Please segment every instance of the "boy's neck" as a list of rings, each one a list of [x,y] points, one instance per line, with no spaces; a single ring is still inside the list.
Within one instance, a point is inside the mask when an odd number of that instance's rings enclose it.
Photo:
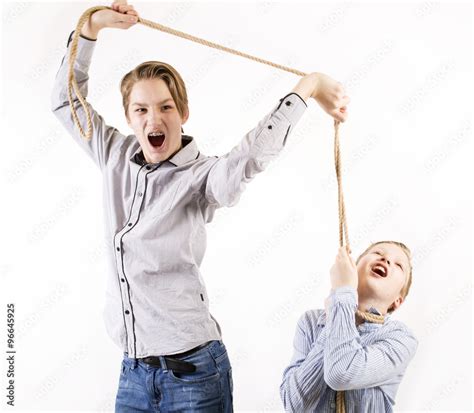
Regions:
[[[386,312],[384,306],[381,304],[376,300],[372,298],[366,297],[361,297],[359,294],[358,306],[358,310],[364,312],[368,312],[368,310],[372,307],[376,308],[381,314],[385,316]],[[366,321],[356,314],[355,315],[356,326],[358,326]]]

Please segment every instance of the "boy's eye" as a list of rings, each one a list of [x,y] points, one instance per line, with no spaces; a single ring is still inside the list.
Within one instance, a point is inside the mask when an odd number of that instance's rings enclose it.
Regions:
[[[379,255],[383,255],[378,251],[377,251],[372,252]],[[397,263],[397,264],[403,271],[403,266],[401,264]]]
[[[172,108],[172,106],[167,105],[162,108]],[[147,110],[143,108],[140,108],[135,111],[137,112],[141,110]]]

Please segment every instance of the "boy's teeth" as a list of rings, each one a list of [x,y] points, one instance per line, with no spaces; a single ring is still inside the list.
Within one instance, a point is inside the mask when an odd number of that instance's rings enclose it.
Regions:
[[[378,269],[381,270],[384,275],[386,274],[385,269],[384,267],[380,266],[376,265],[378,266],[376,266],[372,269],[374,270]]]

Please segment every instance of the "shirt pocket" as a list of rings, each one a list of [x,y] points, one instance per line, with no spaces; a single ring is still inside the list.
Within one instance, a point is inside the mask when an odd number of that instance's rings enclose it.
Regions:
[[[163,217],[169,214],[177,204],[179,197],[180,190],[184,187],[180,181],[179,182],[171,183],[164,185],[158,185],[154,192],[153,197],[151,200],[152,210],[152,216],[155,220]]]

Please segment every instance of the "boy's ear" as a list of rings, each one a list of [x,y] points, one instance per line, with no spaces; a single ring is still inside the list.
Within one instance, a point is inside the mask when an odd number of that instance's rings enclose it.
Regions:
[[[186,108],[186,111],[182,119],[182,122],[180,123],[185,124],[189,117],[189,108]]]
[[[392,304],[389,308],[390,311],[394,311],[400,307],[404,300],[402,296],[399,296]]]

